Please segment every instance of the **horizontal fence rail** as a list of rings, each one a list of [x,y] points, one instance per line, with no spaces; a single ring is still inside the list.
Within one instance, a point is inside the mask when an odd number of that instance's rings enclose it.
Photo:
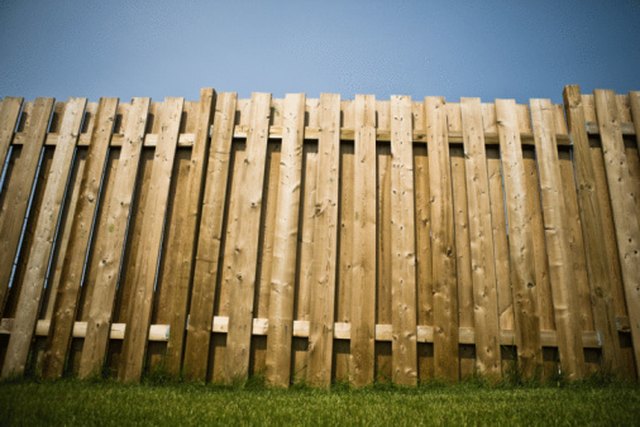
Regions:
[[[479,375],[495,381],[507,375],[544,379],[561,375],[573,381],[599,371],[636,379],[640,370],[640,91],[620,96],[606,89],[583,95],[577,86],[566,86],[563,106],[535,98],[526,106],[504,98],[488,104],[469,97],[452,104],[437,96],[418,102],[401,95],[382,102],[367,94],[343,101],[338,94],[323,94],[316,100],[292,93],[279,100],[260,92],[247,99],[203,88],[199,100],[134,98],[129,104],[110,97],[99,101],[5,98],[0,101],[0,361],[2,379],[29,374],[48,378],[114,376],[125,382],[138,381],[146,373],[160,372],[190,380],[231,384],[261,375],[269,385],[285,387],[297,382],[322,387],[345,380],[357,387],[383,381],[408,386],[435,379],[453,381]]]

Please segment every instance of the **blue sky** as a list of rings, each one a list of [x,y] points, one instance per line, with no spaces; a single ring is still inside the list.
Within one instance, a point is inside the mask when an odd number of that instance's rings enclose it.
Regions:
[[[609,88],[621,93],[640,89],[640,0],[594,1],[346,1],[320,0],[312,1],[72,1],[0,0],[0,96],[53,96],[60,99],[82,95],[96,101],[100,96],[116,96],[126,101],[133,96],[150,96],[158,101],[167,95],[197,99],[199,88],[209,86],[221,91],[235,91],[245,98],[253,91],[270,92],[279,97],[288,92],[304,92],[312,98],[323,92],[336,92],[349,99],[358,93],[371,93],[383,100],[394,94],[407,94],[418,100],[427,95],[441,95],[454,102],[462,96],[478,96],[487,102],[497,98],[515,98],[521,103],[532,97],[545,97],[560,102],[563,84],[579,83],[585,93],[597,88]]]

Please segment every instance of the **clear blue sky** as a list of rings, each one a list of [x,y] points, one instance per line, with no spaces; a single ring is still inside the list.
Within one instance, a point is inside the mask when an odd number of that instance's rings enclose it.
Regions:
[[[640,0],[594,1],[557,0],[531,1],[334,1],[330,0],[300,1],[72,1],[0,0],[0,96],[53,96],[60,99],[82,95],[96,101],[100,96],[117,96],[126,101],[133,96],[149,96],[160,101],[164,96],[180,96],[197,100],[199,88],[211,85],[219,91],[237,91],[242,98],[254,91],[272,92],[277,98],[288,92],[303,92],[316,98],[321,92],[336,92],[349,99],[356,93],[370,93],[383,100],[394,94],[408,94],[419,100],[426,95],[441,95],[454,102],[462,96],[478,96],[487,102],[496,98],[515,98],[522,103],[531,97],[547,97],[560,102],[563,84],[579,83],[585,93],[596,88],[610,88],[620,92],[640,89]]]

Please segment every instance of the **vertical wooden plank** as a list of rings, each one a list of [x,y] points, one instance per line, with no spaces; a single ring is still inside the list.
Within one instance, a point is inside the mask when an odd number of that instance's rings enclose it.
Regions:
[[[509,251],[511,280],[514,302],[515,333],[518,357],[519,369],[525,378],[532,378],[539,375],[542,363],[542,352],[540,340],[540,322],[537,310],[537,298],[533,252],[533,239],[530,225],[527,220],[526,203],[527,194],[525,173],[520,136],[517,121],[515,101],[497,99],[496,110],[506,197],[509,234]]]
[[[481,102],[478,98],[461,98],[461,106],[468,206],[469,214],[469,228],[472,271],[476,352],[476,366],[479,373],[494,379],[501,374],[501,360],[499,334],[498,303],[494,243],[492,224],[492,215],[490,202],[489,183]]]
[[[281,149],[281,141],[270,140],[267,147],[265,170],[263,202],[263,211],[261,218],[259,230],[258,259],[253,314],[253,318],[269,318],[270,283],[271,277],[276,223],[277,203],[279,188]],[[250,365],[249,369],[250,375],[264,376],[266,369],[266,357],[267,337],[263,335],[256,335],[251,338],[250,359]],[[278,119],[282,124],[282,107],[272,108],[272,113],[278,115],[273,118]],[[281,104],[282,99],[274,100],[274,105]]]
[[[376,146],[377,192],[376,206],[377,218],[377,251],[376,318],[376,324],[392,324],[393,311],[392,298],[392,253],[391,218],[392,214],[391,191],[392,160],[391,147],[387,142],[378,142]],[[391,382],[393,377],[392,370],[392,342],[378,341],[375,345],[375,379],[379,382]],[[390,130],[390,101],[376,101],[376,111],[378,123],[378,129]]]
[[[45,285],[47,270],[62,206],[75,152],[75,146],[78,138],[87,101],[85,98],[72,98],[67,102],[50,173],[47,178],[47,182],[41,211],[37,219],[34,243],[30,250],[23,286],[20,291],[17,310],[13,328],[7,350],[7,356],[4,362],[2,373],[3,378],[23,374],[35,328],[41,299]]]
[[[155,118],[161,122],[161,129],[158,136],[150,182],[149,192],[142,224],[142,247],[138,252],[138,260],[134,274],[135,289],[128,307],[128,315],[122,353],[118,375],[120,380],[127,382],[139,381],[142,374],[150,322],[153,297],[162,245],[162,239],[172,174],[178,139],[178,135],[184,103],[184,98],[168,98],[164,103],[160,117]]]
[[[611,91],[597,89],[594,93],[598,123],[604,154],[606,172],[618,245],[618,254],[621,264],[621,268],[636,365],[636,373],[640,377],[640,229],[639,218],[626,157],[616,102],[615,94]]]
[[[167,273],[164,278],[174,289],[173,297],[170,302],[170,334],[167,346],[166,358],[164,364],[167,372],[177,377],[180,373],[185,336],[185,327],[187,316],[187,310],[196,246],[198,239],[196,232],[200,216],[200,211],[202,204],[204,182],[207,160],[209,153],[209,130],[212,120],[216,103],[216,92],[210,88],[203,88],[200,92],[200,99],[194,112],[197,117],[195,125],[195,139],[189,164],[189,173],[186,186],[189,190],[184,209],[186,216],[179,221],[175,245],[170,240],[168,248],[179,251],[179,256],[175,256],[175,264],[167,269]]]
[[[311,284],[313,280],[314,214],[314,207],[317,184],[317,141],[305,141],[303,148],[303,180],[301,198],[302,196],[300,219],[301,223],[299,235],[298,274],[297,287],[295,292],[296,300],[294,307],[294,320],[300,320],[309,321]],[[293,346],[292,381],[296,383],[304,383],[307,377],[308,355],[308,337],[294,338]],[[317,109],[317,100],[313,100],[315,109]]]
[[[7,188],[4,197],[3,204],[0,210],[0,235],[4,243],[0,246],[0,257],[3,261],[0,265],[0,318],[3,317],[14,258],[19,244],[22,227],[31,193],[32,186],[36,177],[40,155],[45,139],[54,103],[53,98],[39,98],[30,106],[24,141],[21,151],[21,160],[19,169],[15,169],[16,179],[16,184]]]
[[[338,224],[338,195],[340,156],[340,96],[333,94],[321,94],[319,117],[320,132],[318,146],[318,171],[315,207],[314,254],[314,278],[311,289],[310,327],[307,378],[308,383],[313,386],[328,387],[331,381],[333,344],[334,310],[336,279]]]
[[[453,195],[454,229],[457,279],[458,323],[459,328],[474,328],[474,307],[468,217],[467,192],[465,177],[464,151],[462,145],[453,143],[450,147],[451,172]],[[459,374],[461,379],[470,378],[475,374],[475,347],[463,343],[459,348]],[[462,134],[462,125],[461,108],[459,103],[446,103],[445,108],[447,112],[447,123],[448,133]]]
[[[266,360],[266,379],[269,384],[282,387],[288,387],[290,380],[291,349],[293,326],[293,316],[299,217],[302,164],[302,148],[304,133],[304,118],[305,98],[303,94],[290,94],[285,96],[283,115],[283,133],[278,196],[277,205],[272,268],[270,281],[271,293],[269,300],[269,319]]]
[[[394,95],[391,99],[391,144],[392,160],[391,193],[392,214],[391,225],[392,299],[392,378],[394,383],[404,385],[417,385],[416,301],[416,259],[415,248],[414,195],[412,103],[410,97]]]
[[[355,101],[355,155],[354,178],[354,219],[351,304],[351,362],[350,383],[358,388],[372,383],[374,378],[375,311],[376,259],[376,139],[375,97],[368,95],[357,95]]]
[[[198,235],[194,274],[184,359],[183,373],[188,380],[206,381],[208,356],[211,337],[211,329],[214,311],[215,291],[219,268],[219,262],[225,202],[227,195],[227,186],[237,100],[236,93],[221,93],[216,103],[211,140],[211,146],[207,163],[205,188],[203,198]]]
[[[633,91],[629,93],[629,100],[631,111],[633,124],[634,126],[637,144],[640,151],[640,91]]]
[[[425,97],[425,118],[427,129],[427,147],[429,151],[429,178],[431,198],[431,236],[433,287],[434,351],[434,374],[436,378],[454,381],[458,379],[459,370],[458,347],[458,315],[455,246],[453,200],[446,113],[444,99],[437,97]]]
[[[73,217],[70,226],[69,244],[65,253],[65,258],[60,275],[60,284],[57,291],[48,342],[43,375],[48,378],[56,378],[62,375],[75,319],[76,309],[91,231],[93,226],[103,173],[110,143],[118,101],[116,98],[101,98],[96,116],[95,125],[92,132],[86,162],[80,184],[80,195],[74,212],[69,212]]]
[[[562,370],[570,380],[581,379],[584,374],[584,357],[580,324],[578,314],[578,300],[573,288],[575,284],[575,276],[570,258],[570,252],[567,219],[567,211],[558,155],[553,106],[549,100],[533,99],[530,103],[543,209],[543,216],[549,266],[559,353]]]
[[[335,293],[336,295],[334,313],[335,311],[334,322],[351,323],[351,300],[352,278],[353,234],[354,224],[353,220],[354,204],[354,173],[355,157],[353,141],[340,141],[340,148],[339,169],[338,212],[339,228],[337,262],[338,273]],[[342,383],[348,382],[350,369],[350,340],[336,339],[333,344],[333,380]],[[341,127],[354,129],[354,101],[341,101],[340,112],[342,119]]]
[[[0,172],[4,166],[9,147],[13,138],[14,132],[21,108],[23,100],[23,98],[5,97],[0,103]]]
[[[267,149],[268,129],[271,112],[271,95],[264,93],[253,93],[251,104],[250,123],[247,138],[246,157],[241,167],[240,180],[247,189],[239,197],[234,209],[229,215],[230,227],[235,240],[227,243],[225,254],[225,265],[223,279],[230,288],[231,311],[229,315],[229,322],[224,363],[224,382],[229,383],[246,380],[248,376],[250,349],[253,319],[254,292],[256,281],[256,276],[260,220],[263,203],[263,188]]]
[[[127,228],[138,170],[150,103],[150,98],[134,98],[127,119],[123,144],[114,181],[114,193],[108,202],[105,223],[101,225],[109,231],[93,256],[98,262],[95,282],[92,287],[91,301],[88,316],[87,334],[84,341],[79,370],[79,377],[84,378],[100,374],[106,355],[116,291],[122,263],[123,250],[126,240]]]
[[[513,302],[510,280],[509,253],[507,235],[506,208],[504,202],[504,193],[501,163],[499,146],[486,146],[487,166],[492,222],[495,257],[496,276],[498,300],[498,310],[500,329],[505,330],[514,330]],[[493,103],[482,103],[482,110],[484,133],[492,132],[497,133],[495,106]]]
[[[474,298],[472,278],[467,199],[467,191],[465,177],[464,153],[462,145],[454,144],[450,148],[451,173],[453,193],[454,230],[456,254],[457,288],[458,324],[459,328],[474,328]],[[461,379],[471,378],[475,373],[475,347],[468,344],[461,344],[459,348],[459,373]],[[459,104],[447,104],[450,113],[454,110],[459,115],[460,111]]]
[[[416,241],[417,251],[416,255],[417,265],[417,324],[423,326],[433,326],[433,294],[430,232],[431,234],[430,207],[429,171],[429,162],[426,144],[415,144],[414,149],[415,199],[416,219]],[[419,381],[426,381],[433,378],[433,343],[421,343],[417,345],[419,351],[418,366]]]
[[[582,233],[582,223],[580,218],[574,173],[574,169],[571,151],[564,147],[558,152],[562,177],[563,189],[565,200],[565,204],[567,211],[567,224],[569,235],[569,240],[570,254],[574,254],[570,259],[575,275],[575,288],[577,293],[579,310],[577,310],[582,330],[593,331],[597,330],[594,325],[593,312],[591,300],[591,291],[589,287],[589,282],[585,248]]]

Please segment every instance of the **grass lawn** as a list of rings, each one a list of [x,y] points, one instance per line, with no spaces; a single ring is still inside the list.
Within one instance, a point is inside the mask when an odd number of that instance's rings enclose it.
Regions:
[[[490,386],[474,383],[468,383],[452,386],[428,385],[413,389],[400,389],[387,386],[356,390],[343,386],[324,391],[295,387],[289,390],[272,390],[259,385],[232,388],[208,385],[144,383],[140,385],[124,385],[109,381],[82,382],[75,380],[49,382],[25,381],[0,383],[0,425],[221,425],[382,425],[386,426],[441,425],[640,425],[640,385],[619,383],[605,384],[590,382],[560,386]]]

